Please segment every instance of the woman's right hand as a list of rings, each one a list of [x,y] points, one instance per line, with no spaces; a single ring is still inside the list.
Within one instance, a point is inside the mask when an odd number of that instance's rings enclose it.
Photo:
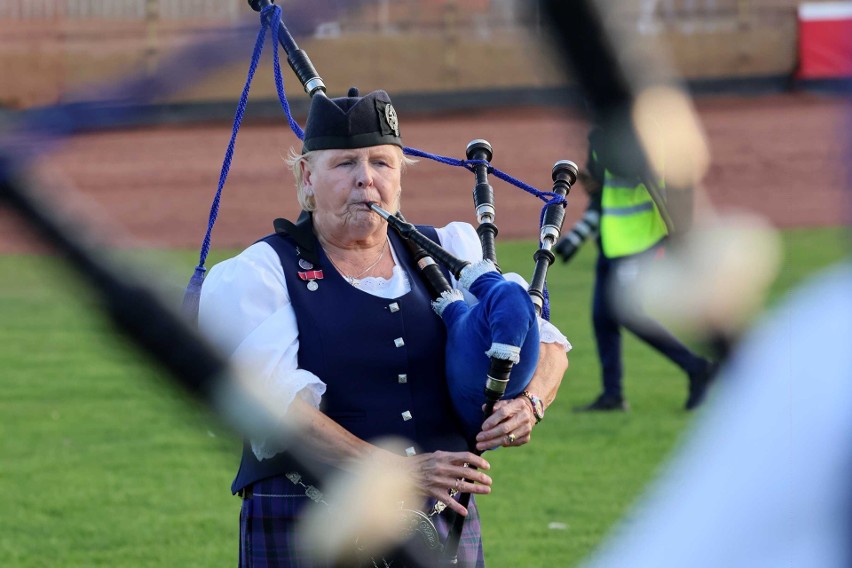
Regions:
[[[490,464],[480,456],[470,452],[453,452],[438,451],[405,458],[404,464],[416,486],[421,492],[442,502],[450,508],[463,516],[467,516],[467,509],[450,496],[450,490],[455,490],[461,493],[486,494],[491,492],[492,479],[481,470],[490,470]]]

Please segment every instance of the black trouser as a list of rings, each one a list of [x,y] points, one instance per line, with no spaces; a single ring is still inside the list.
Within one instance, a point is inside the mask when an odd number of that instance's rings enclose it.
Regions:
[[[649,317],[638,307],[631,309],[629,313],[616,309],[614,299],[624,296],[625,292],[634,285],[641,265],[652,260],[664,251],[664,241],[639,254],[610,259],[599,252],[596,268],[596,277],[593,295],[592,316],[598,354],[602,372],[603,394],[608,397],[623,398],[622,386],[623,372],[621,327],[627,329],[677,365],[689,375],[695,375],[704,370],[709,361],[692,352],[659,323]]]

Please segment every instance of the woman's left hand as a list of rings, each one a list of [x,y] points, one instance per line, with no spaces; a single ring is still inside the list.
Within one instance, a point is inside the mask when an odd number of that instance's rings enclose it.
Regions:
[[[522,446],[530,441],[533,427],[536,423],[535,415],[529,402],[522,397],[509,400],[500,400],[495,404],[493,413],[484,421],[481,432],[476,437],[476,450],[483,451],[501,446]]]

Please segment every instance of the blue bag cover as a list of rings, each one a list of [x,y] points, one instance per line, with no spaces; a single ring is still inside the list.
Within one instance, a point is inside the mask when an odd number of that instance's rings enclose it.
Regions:
[[[461,300],[450,303],[440,312],[448,333],[446,360],[447,379],[452,401],[464,427],[467,438],[472,439],[479,433],[484,417],[482,407],[485,401],[485,386],[491,360],[490,353],[494,347],[497,358],[515,360],[504,398],[513,398],[522,393],[530,381],[538,362],[540,337],[535,309],[527,291],[518,283],[507,280],[498,271],[489,271],[478,276],[468,288],[479,302],[471,306]],[[514,355],[499,347],[502,346],[516,347]]]

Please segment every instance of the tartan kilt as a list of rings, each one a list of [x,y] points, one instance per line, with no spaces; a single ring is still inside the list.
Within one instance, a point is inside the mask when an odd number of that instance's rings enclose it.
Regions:
[[[303,488],[292,483],[283,476],[261,480],[251,485],[247,498],[243,499],[240,517],[240,539],[239,568],[332,568],[326,565],[315,562],[308,551],[299,545],[296,527],[299,516],[306,506],[326,506],[315,503],[305,495]],[[481,527],[478,511],[472,495],[468,515],[465,521],[458,552],[458,568],[484,568],[484,558],[481,540]],[[447,511],[432,518],[443,542],[446,538],[450,525]]]

